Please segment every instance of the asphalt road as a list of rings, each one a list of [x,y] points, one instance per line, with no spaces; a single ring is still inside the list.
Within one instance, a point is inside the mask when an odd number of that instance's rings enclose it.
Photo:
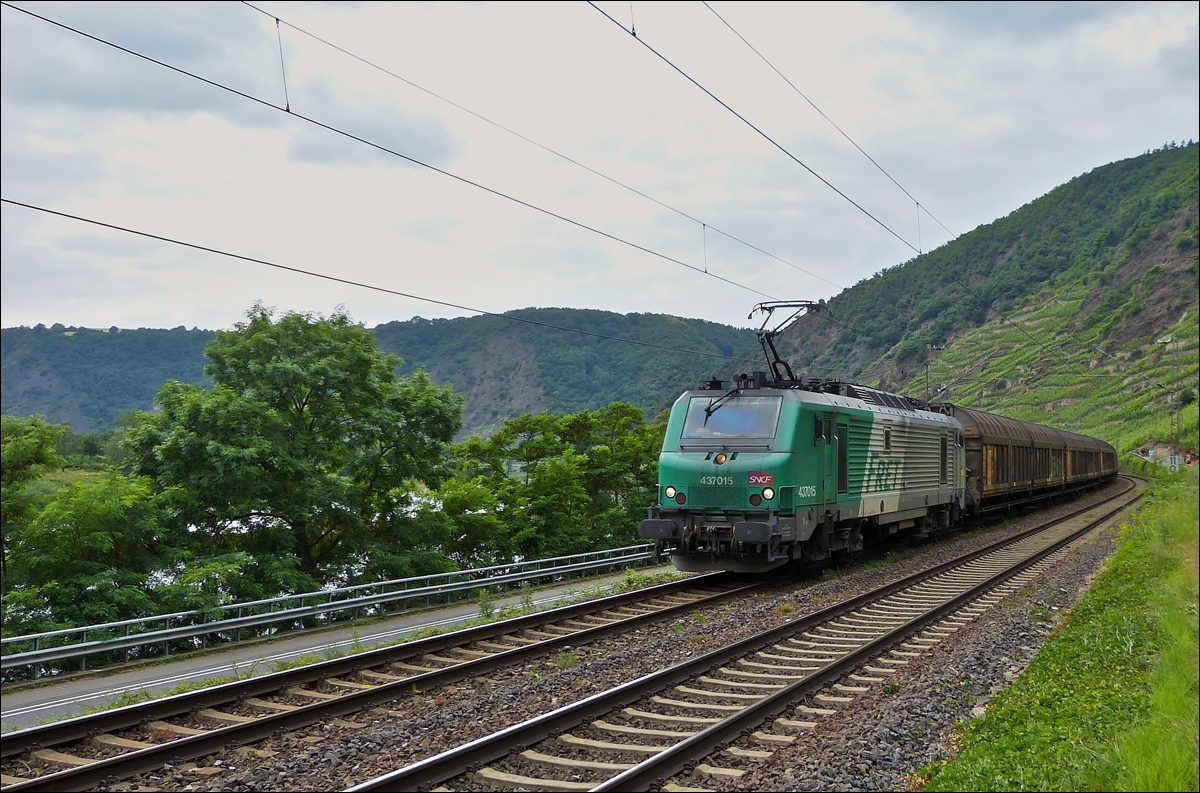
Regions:
[[[272,672],[275,665],[307,655],[329,657],[346,652],[357,642],[361,647],[371,647],[398,639],[426,627],[452,625],[480,616],[478,603],[467,601],[459,605],[438,610],[400,615],[386,621],[363,626],[334,629],[266,643],[252,643],[191,657],[174,662],[68,679],[48,685],[20,688],[4,692],[0,702],[0,730],[6,732],[64,719],[110,704],[127,694],[164,692],[184,682],[220,678],[244,677]],[[625,578],[623,573],[586,579],[534,592],[534,606],[545,608],[574,597],[583,589],[605,585]],[[520,606],[520,595],[496,599],[494,607]]]

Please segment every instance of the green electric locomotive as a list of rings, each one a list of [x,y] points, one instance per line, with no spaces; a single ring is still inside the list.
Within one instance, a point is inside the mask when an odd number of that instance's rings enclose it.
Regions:
[[[640,536],[658,541],[679,569],[693,571],[720,569],[747,572],[761,572],[799,559],[822,560],[837,552],[859,550],[871,534],[890,534],[907,529],[924,533],[956,523],[965,504],[965,461],[961,425],[947,414],[915,409],[905,398],[844,383],[824,384],[829,390],[766,387],[764,373],[756,373],[725,392],[722,381],[712,380],[704,388],[685,392],[673,406],[659,463],[659,499],[639,528]]]
[[[933,404],[845,382],[798,380],[774,347],[774,338],[799,312],[824,310],[823,303],[761,303],[754,311],[797,309],[787,321],[768,331],[766,321],[757,332],[771,371],[742,376],[729,386],[715,377],[698,389],[686,391],[672,408],[659,463],[658,499],[639,526],[639,535],[655,541],[660,552],[669,552],[676,567],[685,571],[762,572],[793,562],[822,560],[859,549],[876,538],[902,532],[920,537],[956,525],[964,515],[1009,507],[1110,481],[1117,472],[1115,449],[1103,441],[1027,422],[1017,421],[950,404]]]

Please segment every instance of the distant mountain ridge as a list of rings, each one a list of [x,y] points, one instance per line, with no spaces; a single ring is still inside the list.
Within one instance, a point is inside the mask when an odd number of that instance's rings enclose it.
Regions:
[[[376,326],[375,332],[381,348],[404,358],[403,372],[424,367],[437,382],[450,383],[467,396],[463,426],[487,433],[507,419],[526,412],[573,412],[601,407],[614,401],[630,402],[653,415],[670,404],[682,389],[693,387],[705,376],[730,364],[724,357],[743,355],[754,342],[754,332],[703,320],[659,314],[619,314],[589,309],[529,308],[505,313],[523,322],[491,316],[435,320],[415,319]],[[575,333],[529,324],[535,322],[582,332]],[[706,354],[712,357],[673,351],[665,348]],[[631,344],[615,339],[626,339],[651,346]]]
[[[149,410],[160,387],[169,379],[191,382],[205,381],[203,347],[214,337],[213,331],[178,328],[168,330],[141,328],[134,330],[76,328],[57,324],[50,326],[23,327],[0,329],[0,408],[8,415],[40,414],[53,423],[69,423],[75,432],[108,430],[117,416],[130,409]]]
[[[729,362],[721,358],[741,354],[754,342],[754,332],[706,321],[655,314],[622,314],[586,309],[532,308],[507,312],[521,322],[490,315],[431,321],[420,317],[378,325],[375,331],[380,348],[403,358],[402,373],[424,367],[438,383],[449,383],[466,396],[464,430],[488,433],[508,418],[527,412],[572,412],[627,400],[653,414],[669,404],[678,393]],[[155,395],[167,379],[205,383],[203,347],[215,336],[210,330],[98,329],[41,326],[0,329],[0,402],[5,413],[17,415],[43,414],[48,421],[69,423],[76,432],[106,430],[123,411],[151,409]],[[583,330],[585,336],[545,326]],[[714,357],[676,352],[664,348],[706,353]],[[627,339],[655,347],[632,344],[617,339]]]

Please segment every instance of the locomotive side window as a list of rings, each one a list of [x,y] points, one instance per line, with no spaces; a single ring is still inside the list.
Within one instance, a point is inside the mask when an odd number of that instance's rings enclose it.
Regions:
[[[823,427],[822,417],[818,415],[814,415],[814,446],[819,445],[825,438]]]
[[[884,451],[890,452],[892,449],[892,437],[890,428],[885,428],[884,433],[884,440],[883,445]]]

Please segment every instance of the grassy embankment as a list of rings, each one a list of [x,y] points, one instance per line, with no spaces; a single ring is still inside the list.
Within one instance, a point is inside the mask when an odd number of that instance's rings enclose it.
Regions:
[[[1195,791],[1198,786],[1198,621],[1198,486],[1195,472],[1156,481],[1140,512],[1122,528],[1119,545],[1092,589],[1039,652],[1019,680],[994,698],[986,715],[963,725],[958,734],[959,753],[950,761],[925,767],[912,780],[924,790],[1056,790]]]

